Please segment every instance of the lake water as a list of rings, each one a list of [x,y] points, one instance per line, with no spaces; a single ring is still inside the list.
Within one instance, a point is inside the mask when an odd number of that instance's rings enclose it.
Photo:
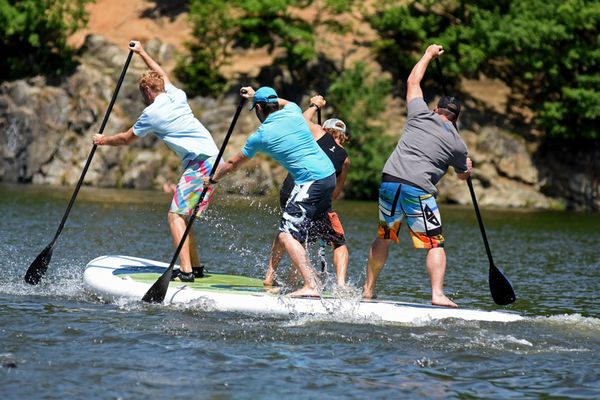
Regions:
[[[73,189],[2,185],[0,189],[0,399],[146,399],[163,398],[236,399],[302,399],[491,398],[600,398],[600,215],[552,212],[481,210],[496,263],[511,280],[519,299],[506,309],[525,315],[526,320],[510,323],[472,322],[452,320],[406,325],[365,324],[319,321],[308,318],[276,319],[204,311],[198,307],[151,305],[136,302],[102,304],[83,288],[82,275],[87,261],[104,254],[125,254],[170,262],[173,253],[166,223],[167,194],[155,192],[83,189],[62,233],[44,280],[37,287],[24,284],[23,275],[34,258],[52,240]],[[278,220],[276,200],[222,196],[216,197],[205,219],[195,225],[203,262],[209,269],[261,278]],[[448,259],[446,291],[461,307],[491,310],[504,310],[492,303],[487,284],[488,262],[472,208],[442,207]],[[427,304],[431,296],[422,252],[411,249],[407,232],[403,232],[401,245],[393,246],[377,286],[379,297]],[[336,205],[346,230],[351,256],[349,271],[351,286],[362,286],[368,248],[376,233],[376,202],[345,202]]]

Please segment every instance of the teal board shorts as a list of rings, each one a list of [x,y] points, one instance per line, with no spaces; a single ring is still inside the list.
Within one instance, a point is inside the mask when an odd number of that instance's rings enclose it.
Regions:
[[[440,213],[434,196],[417,187],[398,182],[384,182],[379,187],[379,215],[378,238],[392,240],[397,243],[399,242],[398,234],[403,222],[407,225],[415,248],[429,249],[443,246],[444,242]]]

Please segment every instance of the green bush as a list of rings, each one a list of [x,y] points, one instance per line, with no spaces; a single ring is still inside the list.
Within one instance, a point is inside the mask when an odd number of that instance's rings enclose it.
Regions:
[[[316,60],[318,56],[315,46],[315,27],[321,26],[332,32],[343,33],[346,27],[329,16],[331,12],[340,13],[349,9],[355,0],[329,0],[318,4],[318,16],[313,24],[299,17],[297,12],[305,9],[313,4],[314,0],[233,0],[224,2],[220,0],[190,0],[189,16],[193,29],[194,40],[188,46],[189,54],[178,62],[177,72],[191,93],[207,95],[219,95],[226,87],[226,82],[222,74],[222,67],[228,64],[236,49],[251,49],[266,48],[268,52],[275,56],[273,64],[289,74],[296,83],[301,84],[307,80],[307,64]]]
[[[217,96],[221,94],[226,85],[226,80],[220,69],[228,63],[229,49],[233,40],[232,28],[235,20],[231,15],[230,5],[226,2],[210,0],[191,0],[189,7],[189,19],[192,26],[194,41],[187,44],[189,52],[187,56],[179,59],[174,73],[184,82],[189,93],[206,96]]]
[[[413,1],[407,4],[401,0],[380,3],[377,10],[369,20],[381,37],[373,43],[383,63],[400,79],[405,79],[416,59],[427,45],[435,42],[443,45],[448,52],[444,57],[445,70],[450,82],[459,82],[458,76],[475,77],[481,72],[490,77],[502,79],[512,90],[508,113],[517,113],[519,108],[526,107],[534,112],[536,125],[550,137],[600,139],[600,127],[597,123],[600,113],[600,39],[599,31],[600,7],[599,1],[577,0],[449,1],[440,3],[428,0]]]
[[[87,23],[87,15],[84,5],[92,0],[28,0],[14,1],[0,0],[0,46],[3,54],[0,60],[0,80],[10,80],[39,74],[50,75],[60,75],[65,73],[72,64],[73,51],[67,44],[67,37]]]
[[[393,149],[397,139],[383,134],[384,127],[378,116],[386,109],[386,100],[391,92],[391,83],[388,79],[371,77],[364,63],[359,62],[350,69],[346,70],[332,83],[326,96],[328,103],[332,105],[336,111],[336,116],[346,122],[351,131],[351,139],[346,146],[351,160],[351,167],[348,174],[346,193],[348,198],[363,199],[376,199],[382,170],[385,162]]]

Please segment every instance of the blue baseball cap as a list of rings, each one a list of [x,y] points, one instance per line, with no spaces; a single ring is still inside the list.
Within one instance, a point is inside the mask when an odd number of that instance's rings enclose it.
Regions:
[[[256,104],[261,102],[270,103],[278,103],[278,96],[275,90],[271,87],[263,86],[258,89],[255,93],[253,99],[253,103],[250,110],[253,110]]]

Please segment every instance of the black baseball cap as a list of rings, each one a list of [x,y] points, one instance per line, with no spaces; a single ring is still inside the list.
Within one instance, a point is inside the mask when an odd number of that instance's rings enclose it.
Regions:
[[[438,103],[438,109],[442,109],[452,114],[456,117],[453,119],[457,119],[460,113],[461,108],[461,104],[460,100],[455,97],[451,96],[443,96]]]

